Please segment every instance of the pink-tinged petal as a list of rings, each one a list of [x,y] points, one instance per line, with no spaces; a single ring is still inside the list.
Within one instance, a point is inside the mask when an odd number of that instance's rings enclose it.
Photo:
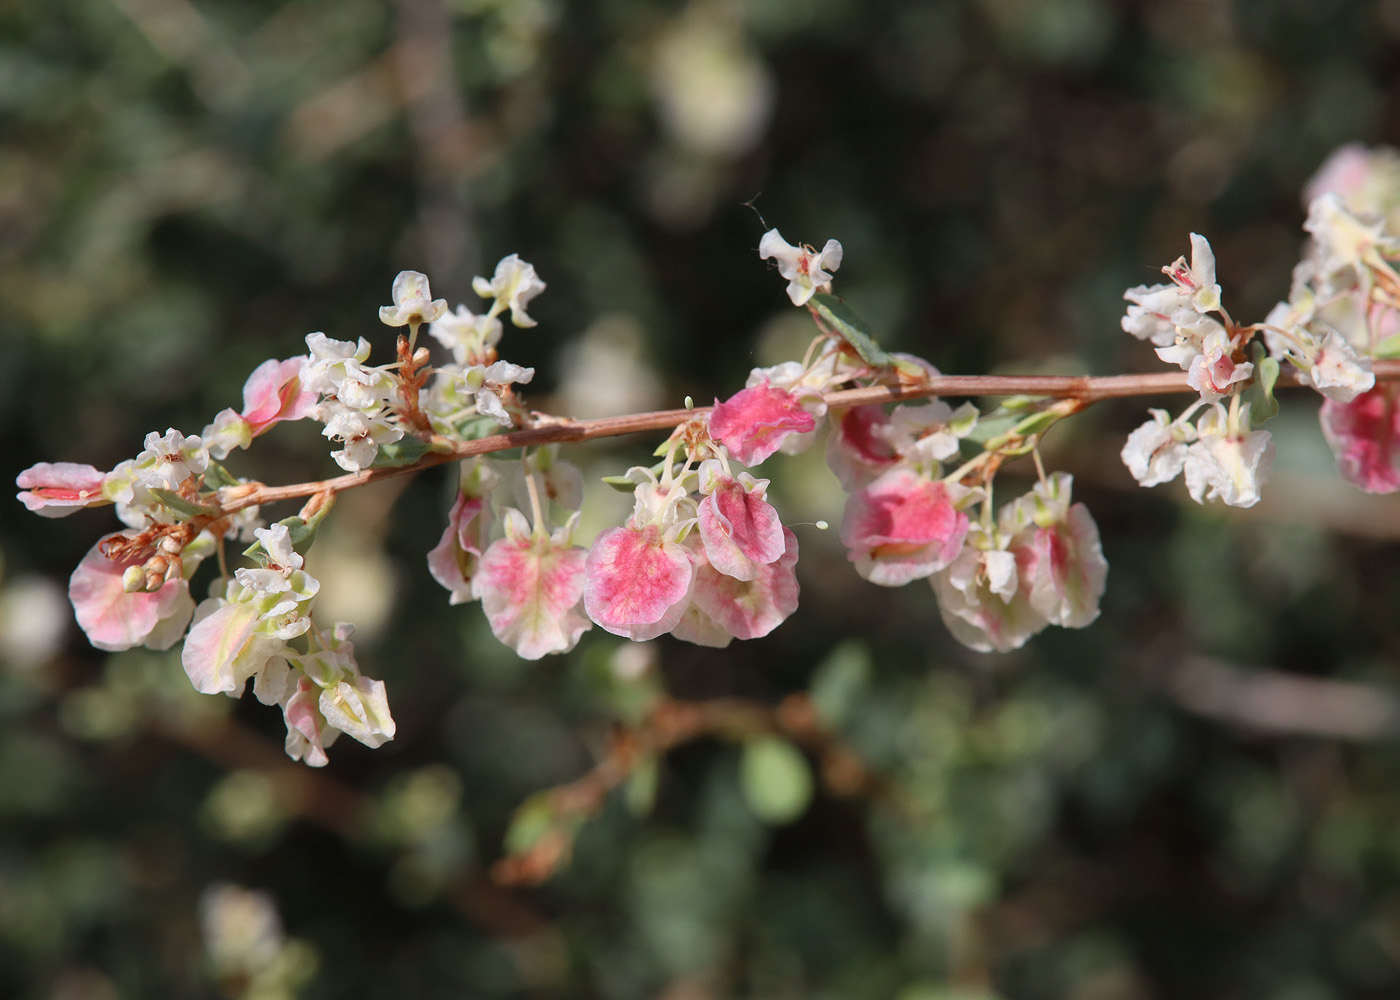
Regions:
[[[1093,622],[1099,616],[1099,603],[1105,588],[1107,563],[1103,556],[1098,530],[1087,508],[1077,502],[1070,507],[1063,521],[1048,527],[1035,527],[1027,543],[1016,550],[1018,570],[1033,607],[1050,622],[1064,627],[1081,628]]]
[[[765,460],[781,447],[784,439],[792,434],[813,431],[816,426],[815,418],[804,407],[795,394],[764,383],[741,390],[724,403],[717,400],[710,416],[709,429],[712,437],[722,443],[734,457],[747,466],[754,466]]]
[[[584,606],[589,617],[607,631],[639,641],[654,638],[671,630],[681,618],[689,601],[695,573],[690,556],[680,544],[664,541],[660,527],[653,525],[639,529],[626,526],[610,529],[596,539],[585,560]]]
[[[122,584],[123,573],[136,561],[108,559],[100,550],[101,542],[90,550],[70,577],[69,594],[79,624],[94,647],[110,651],[120,650],[143,644],[156,648],[169,648],[182,632],[195,611],[186,580],[177,577],[153,592],[126,593]]]
[[[319,394],[303,387],[301,376],[306,358],[300,357],[282,361],[268,360],[259,365],[249,377],[243,389],[244,408],[241,416],[251,427],[252,434],[255,438],[279,421],[301,419],[310,415],[316,406]]]
[[[470,497],[460,492],[449,513],[448,524],[438,544],[427,556],[429,569],[434,579],[450,592],[450,604],[455,605],[473,600],[472,581],[478,570],[486,533],[489,529],[489,520],[483,514],[486,500],[482,497]]]
[[[106,474],[89,465],[70,463],[37,463],[20,473],[15,484],[24,490],[16,496],[31,511],[46,517],[64,517],[80,508],[108,503],[101,489]]]
[[[583,595],[586,550],[578,547],[556,547],[547,539],[526,538],[518,541],[507,537],[495,541],[483,554],[474,585],[492,630],[498,639],[515,650],[523,659],[536,660],[547,654],[565,652],[573,648],[584,631],[592,626],[579,608]]]
[[[1032,605],[1024,587],[1018,587],[1008,596],[996,592],[984,569],[979,568],[980,553],[966,549],[951,566],[931,577],[930,582],[937,599],[941,617],[954,638],[970,648],[983,652],[1007,652],[1023,645],[1033,636],[1048,626],[1049,622]]]
[[[751,639],[767,635],[797,609],[799,592],[794,567],[798,557],[798,544],[795,534],[789,529],[783,528],[785,550],[779,560],[759,567],[757,576],[749,581],[742,581],[721,573],[704,563],[697,567],[693,604],[718,627],[736,638]]]
[[[1380,385],[1346,403],[1331,399],[1324,400],[1320,410],[1320,420],[1323,432],[1336,457],[1340,473],[1351,483],[1369,493],[1390,493],[1400,489],[1400,408],[1397,404],[1397,391],[1394,386]]]
[[[699,532],[710,564],[720,572],[740,580],[754,580],[761,565],[772,563],[782,556],[784,548],[783,529],[777,512],[760,494],[749,492],[735,479],[727,479],[698,505]]]
[[[268,657],[250,656],[259,609],[254,605],[213,600],[203,602],[199,609],[200,617],[191,630],[181,653],[182,664],[195,689],[205,694],[224,693],[236,696],[242,692],[248,678],[257,672]]]
[[[960,552],[969,527],[968,517],[957,509],[945,483],[930,480],[906,468],[894,468],[848,498],[840,535],[860,576],[883,586],[898,586],[929,575],[947,566]]]
[[[834,423],[828,443],[827,456],[828,464],[846,490],[853,490],[865,485],[899,459],[894,447],[879,431],[889,425],[889,417],[880,405],[869,405],[848,410]]]
[[[329,761],[324,749],[334,742],[340,731],[327,726],[319,708],[320,689],[310,680],[304,676],[298,680],[296,692],[289,698],[284,708],[284,717],[288,732],[285,744],[285,751],[293,760],[303,760],[308,765],[314,767],[325,766]]]

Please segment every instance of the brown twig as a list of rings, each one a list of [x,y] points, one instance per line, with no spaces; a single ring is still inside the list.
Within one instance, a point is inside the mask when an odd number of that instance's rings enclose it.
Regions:
[[[713,407],[693,407],[587,420],[547,417],[537,418],[536,426],[458,443],[445,438],[434,439],[434,451],[402,467],[370,469],[326,480],[272,487],[251,483],[222,505],[224,515],[248,507],[306,496],[326,490],[338,492],[380,480],[408,474],[456,460],[519,448],[566,442],[576,442],[672,428],[709,411]],[[842,390],[824,395],[828,407],[841,409],[937,396],[1003,396],[1024,395],[1074,399],[1086,405],[1109,399],[1193,392],[1183,373],[1167,373],[1103,376],[933,376],[916,383]],[[1375,361],[1373,365],[1378,382],[1400,381],[1400,361]],[[1281,374],[1276,385],[1287,388],[1303,384],[1295,372]]]
[[[886,798],[890,791],[885,782],[867,768],[860,756],[822,722],[808,695],[793,693],[775,705],[731,697],[697,702],[662,698],[641,725],[613,732],[606,754],[586,775],[543,793],[553,821],[548,831],[524,850],[498,860],[491,870],[492,879],[505,886],[538,884],[548,879],[568,860],[576,827],[601,809],[608,794],[628,780],[641,760],[663,756],[681,745],[709,737],[738,742],[766,734],[781,734],[818,756],[822,781],[831,793],[842,796],[865,794]]]

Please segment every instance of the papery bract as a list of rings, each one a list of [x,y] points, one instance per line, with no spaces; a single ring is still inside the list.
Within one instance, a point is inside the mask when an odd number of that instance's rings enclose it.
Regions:
[[[903,466],[891,469],[848,498],[841,528],[841,538],[858,573],[871,582],[887,586],[898,586],[934,573],[948,565],[958,555],[968,530],[968,517],[957,508],[953,496],[945,482],[926,478]]]
[[[591,622],[579,612],[584,592],[586,551],[567,542],[572,526],[550,536],[533,534],[520,512],[510,508],[504,515],[506,536],[492,543],[483,554],[473,586],[495,636],[527,660],[572,649]]]
[[[1397,403],[1400,392],[1394,385],[1379,385],[1348,403],[1330,399],[1324,400],[1320,412],[1321,425],[1325,436],[1335,455],[1341,476],[1368,493],[1390,493],[1400,489],[1400,407]]]
[[[847,491],[863,487],[894,464],[899,457],[885,432],[889,425],[889,418],[881,405],[867,405],[843,412],[833,422],[827,445],[827,463]]]
[[[1060,518],[1046,526],[1034,525],[1016,548],[1019,574],[1032,606],[1052,624],[1075,628],[1087,626],[1099,616],[1099,602],[1104,591],[1107,569],[1096,524],[1085,505],[1076,502]]]
[[[284,648],[283,642],[255,634],[259,616],[257,607],[248,603],[237,603],[224,599],[212,599],[199,604],[194,622],[181,653],[182,664],[195,689],[205,694],[223,693],[236,697],[240,695],[249,679],[255,676],[271,658]]]
[[[698,504],[698,527],[709,562],[716,570],[738,580],[752,580],[758,575],[760,566],[778,560],[784,552],[783,529],[777,511],[765,499],[767,480],[756,480],[747,473],[741,473],[738,479],[716,474],[708,482],[702,467],[702,491],[708,494]]]
[[[585,560],[584,606],[590,618],[607,631],[641,641],[666,633],[679,621],[689,601],[694,578],[694,566],[683,545],[665,539],[659,525],[647,525],[640,528],[625,526],[609,529],[595,540]]]
[[[63,462],[57,463],[40,462],[21,472],[15,481],[22,491],[16,496],[31,511],[50,518],[64,517],[82,508],[110,503],[110,499],[103,495],[103,486],[106,474],[89,465]]]
[[[788,435],[815,430],[815,419],[803,406],[798,396],[786,390],[775,388],[765,383],[741,390],[725,402],[716,401],[709,420],[710,436],[722,443],[734,457],[747,466],[758,465],[777,451]]]
[[[1006,652],[1024,645],[1030,638],[1048,626],[1049,622],[1031,603],[1026,589],[1020,586],[1016,555],[1004,549],[980,546],[993,544],[978,531],[978,545],[969,544],[946,569],[932,576],[930,582],[937,599],[941,617],[952,635],[964,645],[982,652]]]
[[[1121,457],[1130,472],[1141,486],[1149,487],[1170,481],[1180,474],[1185,464],[1188,441],[1194,439],[1194,429],[1190,424],[1179,425],[1163,410],[1150,408],[1151,419],[1130,434],[1121,452]]]
[[[142,565],[140,560],[109,559],[102,550],[105,543],[123,536],[109,534],[87,553],[70,577],[68,592],[78,622],[91,643],[97,648],[112,651],[144,645],[154,649],[167,649],[179,639],[196,609],[184,576],[166,580],[156,591],[127,593],[123,585],[123,576],[130,567]]]
[[[799,589],[794,569],[798,556],[798,542],[791,529],[782,528],[784,548],[780,558],[756,567],[753,578],[741,580],[720,571],[704,560],[697,566],[692,602],[708,619],[725,632],[739,639],[751,639],[767,635],[795,611],[798,604]]]

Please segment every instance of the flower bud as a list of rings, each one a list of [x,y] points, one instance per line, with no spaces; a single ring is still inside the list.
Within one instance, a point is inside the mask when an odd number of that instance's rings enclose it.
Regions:
[[[147,591],[146,582],[146,572],[144,566],[132,565],[123,572],[121,584],[123,592],[130,594],[143,592]]]

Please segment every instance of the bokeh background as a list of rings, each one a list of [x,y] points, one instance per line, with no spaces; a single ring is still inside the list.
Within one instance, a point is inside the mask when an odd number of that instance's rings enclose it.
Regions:
[[[93,651],[70,622],[65,577],[112,518],[100,510],[57,522],[6,511],[0,594],[0,996],[62,1000],[160,997],[1045,1000],[1335,1000],[1400,996],[1400,501],[1359,495],[1336,479],[1309,394],[1292,394],[1274,425],[1279,459],[1263,504],[1246,511],[1195,508],[1176,485],[1137,490],[1116,455],[1148,401],[1104,404],[1054,432],[1046,455],[1096,513],[1111,569],[1101,620],[1083,632],[1050,631],[1002,658],[971,653],[948,638],[926,586],[883,591],[856,578],[832,533],[801,527],[803,607],[770,638],[715,652],[664,639],[635,649],[595,629],[570,656],[527,664],[493,641],[477,606],[449,608],[423,562],[441,530],[452,483],[444,469],[343,497],[309,561],[326,586],[317,617],[356,621],[362,666],[387,681],[400,735],[377,752],[343,740],[322,772],[286,762],[277,711],[193,694],[174,654]],[[537,368],[533,406],[592,416],[728,395],[753,367],[796,355],[811,332],[754,250],[767,225],[796,241],[845,244],[837,286],[888,347],[920,353],[948,373],[1157,371],[1151,350],[1120,332],[1121,293],[1208,235],[1232,314],[1256,320],[1285,292],[1302,241],[1299,188],[1337,144],[1400,139],[1400,2],[1245,0],[592,0],[4,0],[0,5],[0,425],[8,476],[41,459],[112,466],[168,425],[197,434],[261,359],[299,354],[306,332],[392,343],[375,316],[400,268],[428,271],[436,294],[471,302],[470,278],[517,251],[548,281],[533,331],[508,331],[504,355]],[[580,778],[607,752],[609,733],[663,691],[678,699],[737,698],[764,708],[807,693],[831,739],[873,778],[853,783],[827,752],[737,730],[668,752],[578,829],[571,862],[538,887],[502,886],[490,877],[517,809],[535,793]],[[335,474],[315,427],[282,426],[230,466],[271,483]],[[840,494],[817,452],[765,469],[787,521],[839,520]],[[575,452],[594,478],[642,460],[656,442],[632,438]],[[616,514],[590,507],[590,531]]]

